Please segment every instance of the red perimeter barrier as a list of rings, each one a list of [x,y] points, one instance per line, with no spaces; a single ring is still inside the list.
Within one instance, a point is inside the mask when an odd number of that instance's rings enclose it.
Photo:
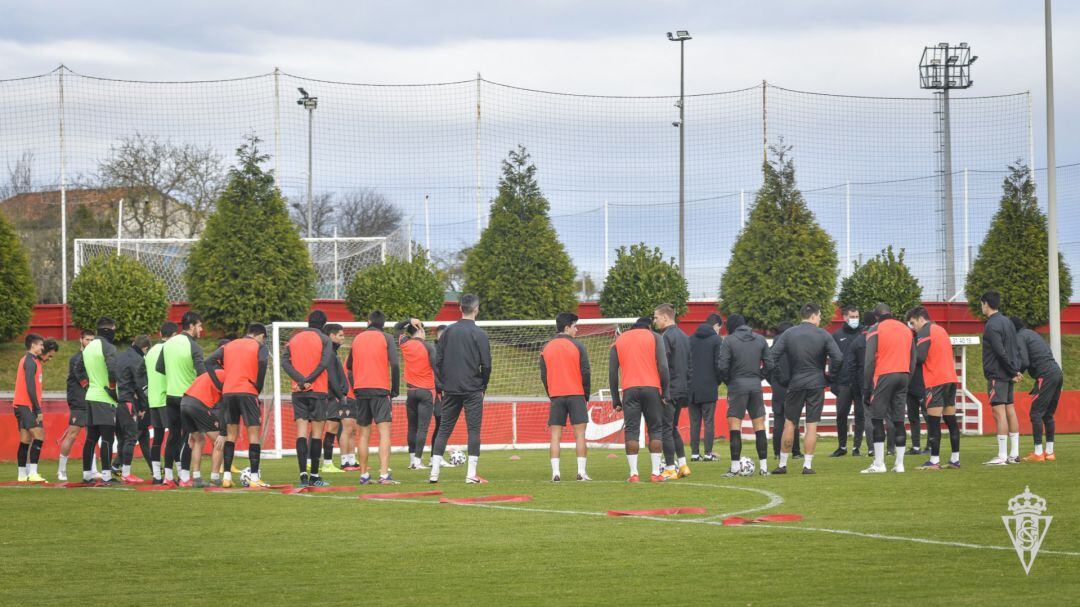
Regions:
[[[934,320],[940,324],[952,335],[982,334],[983,322],[972,315],[965,302],[924,302]],[[46,337],[62,338],[65,314],[63,304],[39,304],[34,306],[29,331],[39,333]],[[679,326],[689,335],[716,310],[716,301],[693,301],[688,303],[688,312],[679,319]],[[314,300],[312,307],[321,309],[326,312],[331,322],[350,322],[356,320],[344,305],[344,300]],[[1073,303],[1062,311],[1062,331],[1066,334],[1080,334],[1080,303]],[[457,302],[445,302],[434,320],[455,320],[461,318]],[[581,318],[602,318],[603,314],[596,302],[580,302],[577,312]],[[167,315],[169,319],[178,322],[189,307],[186,302],[173,302]],[[67,313],[68,339],[77,339],[78,329],[71,322],[70,313]],[[838,311],[827,328],[831,331],[840,326],[841,320]],[[1036,329],[1043,334],[1047,332],[1046,326]]]
[[[549,404],[545,399],[509,402],[486,402],[482,427],[482,441],[486,444],[546,444],[549,440],[549,431],[546,424]],[[46,438],[41,457],[55,460],[59,453],[59,440],[68,424],[66,402],[58,400],[47,400],[43,403]],[[620,442],[621,415],[612,412],[609,402],[595,402],[591,404],[592,431],[603,435],[589,435],[590,442]],[[0,462],[15,459],[18,445],[18,432],[10,401],[0,401]],[[1080,391],[1065,391],[1055,417],[1059,434],[1080,433]],[[396,402],[393,408],[392,445],[403,448],[407,443],[404,404]],[[1032,432],[1028,418],[1032,397],[1026,393],[1017,393],[1016,406],[1022,433],[1028,435]],[[295,432],[291,409],[286,400],[282,408],[283,448],[290,449],[295,443]],[[720,399],[714,421],[717,438],[726,436],[726,399]],[[977,393],[976,397],[983,403],[983,430],[988,434],[995,431],[986,393]],[[467,432],[463,418],[459,420],[448,444],[461,446],[467,443]],[[81,457],[82,439],[81,434],[72,449],[73,461]],[[238,451],[247,449],[246,432],[241,431],[237,446]],[[679,427],[683,435],[688,441],[688,422],[684,417]],[[564,446],[572,443],[572,433],[566,429],[563,434]],[[425,442],[430,445],[433,425]],[[604,424],[612,424],[610,432],[606,432]],[[141,457],[137,449],[135,458]]]

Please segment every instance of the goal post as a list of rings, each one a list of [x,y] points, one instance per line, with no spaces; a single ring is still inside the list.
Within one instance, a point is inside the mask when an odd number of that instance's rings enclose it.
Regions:
[[[492,373],[485,398],[482,440],[484,450],[541,448],[548,445],[547,421],[548,403],[539,375],[538,361],[542,348],[556,333],[554,320],[482,320],[475,323],[487,332],[492,352]],[[609,349],[618,333],[632,326],[636,318],[579,319],[577,339],[583,343],[590,358],[592,382],[589,406],[590,420],[586,435],[594,446],[622,445],[622,416],[611,409],[610,398],[607,394]],[[291,444],[294,435],[289,378],[280,365],[283,346],[295,331],[308,327],[302,322],[273,322],[269,334],[272,366],[271,380],[262,397],[268,400],[267,412],[272,419],[272,440],[265,441],[263,453],[270,457],[296,454]],[[401,394],[393,403],[392,443],[395,451],[406,452],[405,382],[401,380]],[[345,361],[353,337],[369,325],[365,322],[341,322],[347,337],[338,353],[341,360]],[[450,445],[465,445],[465,424],[460,422],[451,437]],[[432,328],[445,328],[457,321],[426,321],[427,340],[434,339]],[[564,432],[564,439],[572,443],[572,432]],[[392,321],[388,320],[385,331],[393,332]],[[425,440],[430,444],[432,425]]]

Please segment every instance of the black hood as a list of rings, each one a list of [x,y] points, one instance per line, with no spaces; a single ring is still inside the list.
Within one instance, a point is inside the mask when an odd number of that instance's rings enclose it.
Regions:
[[[728,337],[733,337],[742,341],[752,341],[755,339],[755,335],[749,325],[742,325],[736,329],[734,333]]]
[[[700,338],[706,338],[712,335],[717,335],[713,329],[712,325],[705,323],[701,323],[696,329],[693,336]]]

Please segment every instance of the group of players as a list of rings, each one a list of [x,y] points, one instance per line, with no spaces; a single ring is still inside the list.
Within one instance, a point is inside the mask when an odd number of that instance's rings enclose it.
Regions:
[[[901,323],[884,303],[863,314],[851,306],[842,308],[844,325],[831,334],[820,328],[821,310],[815,303],[802,306],[799,325],[781,324],[771,347],[739,314],[712,315],[689,337],[678,327],[673,306],[664,303],[617,336],[609,354],[609,384],[614,410],[622,412],[630,482],[639,482],[638,457],[644,419],[653,482],[665,482],[691,475],[679,427],[682,410],[690,411],[692,461],[712,461],[714,414],[721,382],[726,384],[731,466],[725,477],[753,474],[752,461],[742,457],[742,422],[748,415],[754,428],[758,475],[785,474],[791,457],[803,458],[802,474],[814,474],[813,460],[826,387],[836,395],[838,446],[832,457],[847,455],[848,417],[854,407],[854,455],[859,455],[864,428],[874,461],[862,473],[886,473],[885,454],[894,455],[893,472],[903,472],[909,418],[914,452],[920,452],[921,415],[926,418],[928,459],[919,469],[940,470],[941,422],[949,429],[951,452],[947,467],[960,468],[960,432],[955,413],[958,380],[950,337],[922,305],[910,309]],[[247,428],[249,469],[244,485],[265,488],[260,472],[262,408],[260,401],[269,359],[265,325],[252,323],[242,338],[221,341],[208,357],[197,342],[203,331],[199,314],[187,311],[179,324],[164,322],[158,344],[141,334],[121,353],[113,343],[117,324],[107,317],[81,336],[81,350],[68,363],[69,426],[60,441],[58,480],[67,481],[66,463],[79,432],[87,432],[82,454],[83,483],[144,483],[131,470],[135,444],[140,446],[155,483],[169,487],[202,487],[201,457],[208,442],[213,445],[210,485],[234,487],[234,456],[241,423]],[[400,366],[403,358],[410,469],[429,469],[421,461],[433,419],[429,483],[439,483],[447,443],[463,411],[468,432],[466,484],[488,482],[477,474],[484,397],[493,368],[487,334],[475,323],[480,301],[472,294],[460,299],[462,319],[439,331],[433,343],[418,318],[400,321],[391,337],[382,311],[371,312],[367,328],[354,337],[344,363],[338,353],[346,334],[319,309],[310,314],[307,327],[293,334],[283,348],[281,366],[290,378],[300,486],[327,486],[320,472],[360,471],[360,483],[397,484],[390,471],[392,400],[400,395]],[[999,293],[984,294],[983,363],[1000,451],[987,465],[1019,464],[1019,431],[1013,396],[1014,385],[1026,371],[1036,380],[1031,411],[1035,448],[1025,461],[1054,460],[1054,415],[1062,387],[1062,373],[1044,340],[1016,318],[1003,317]],[[551,480],[559,482],[561,433],[568,421],[575,436],[578,481],[586,481],[588,402],[592,387],[588,353],[576,337],[578,316],[564,312],[555,319],[556,335],[541,349],[539,375],[550,400]],[[43,364],[58,351],[58,343],[30,334],[17,373],[14,409],[20,435],[18,480],[44,482],[37,468],[44,437],[41,412]],[[772,389],[774,470],[769,470],[763,381]],[[373,479],[367,462],[372,424],[378,429],[379,473]],[[335,437],[340,445],[341,469],[332,464]],[[800,420],[806,425],[802,454],[798,451]],[[112,453],[114,437],[118,447],[115,480]]]

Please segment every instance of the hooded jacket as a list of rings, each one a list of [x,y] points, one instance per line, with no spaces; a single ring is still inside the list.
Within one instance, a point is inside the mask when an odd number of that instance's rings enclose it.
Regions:
[[[699,325],[689,339],[693,372],[690,379],[690,402],[697,403],[706,403],[715,402],[718,398],[718,388],[720,381],[720,375],[719,358],[721,346],[723,340],[707,322]]]
[[[675,323],[663,330],[662,335],[666,351],[669,370],[670,388],[669,398],[676,401],[688,399],[690,394],[690,379],[693,369],[688,337]]]
[[[769,348],[764,337],[753,332],[749,325],[742,325],[724,340],[720,352],[720,371],[722,380],[728,384],[729,392],[762,391],[761,381],[772,374],[773,361],[769,355]]]

